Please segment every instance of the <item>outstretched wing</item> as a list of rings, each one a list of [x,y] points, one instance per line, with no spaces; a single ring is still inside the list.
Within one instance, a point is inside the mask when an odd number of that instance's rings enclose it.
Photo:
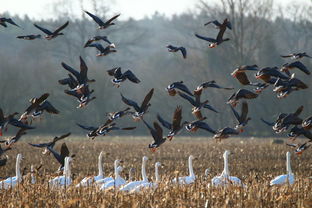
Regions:
[[[45,110],[49,113],[56,114],[60,113],[59,112],[49,101],[43,101],[45,102],[41,104],[38,108],[38,110]]]
[[[181,106],[177,106],[173,115],[172,128],[172,129],[176,130],[180,128],[182,117],[182,108]]]
[[[79,59],[80,57],[80,84],[86,83],[87,82],[87,78],[88,68],[85,62],[80,55]]]
[[[104,23],[109,24],[112,22],[112,21],[120,16],[120,14],[119,14],[117,15],[116,15],[111,18]]]
[[[157,140],[161,140],[163,137],[163,131],[160,125],[156,122],[153,123],[153,124],[156,131],[157,137],[155,138],[155,142]]]
[[[212,38],[206,37],[196,34],[195,35],[196,37],[203,40],[214,43],[218,42],[217,41],[217,40]]]
[[[231,106],[233,105],[230,105],[230,107],[236,119],[240,124],[241,122],[241,117],[237,111]]]
[[[34,26],[43,32],[48,35],[52,35],[53,33],[49,30],[39,26],[36,24],[34,24]]]
[[[178,91],[179,96],[180,96],[188,101],[194,106],[196,105],[196,104],[195,100],[191,97],[183,93]]]
[[[79,72],[68,65],[66,63],[62,62],[61,64],[63,67],[65,69],[74,75],[79,82],[81,80],[80,75],[80,73]]]
[[[157,118],[160,123],[166,128],[170,130],[171,128],[172,130],[172,125],[167,121],[162,118],[159,114],[157,114]]]
[[[187,85],[184,85],[182,81],[180,82],[175,82],[172,84],[174,88],[176,88],[190,95],[191,96],[193,96],[192,92],[185,86]]]
[[[142,111],[146,111],[149,105],[150,105],[149,103],[153,95],[154,89],[155,88],[152,88],[145,97],[141,105],[141,109]]]
[[[97,128],[95,127],[90,126],[86,126],[76,123],[76,125],[77,125],[83,129],[91,131],[97,130]]]
[[[241,113],[241,117],[240,115],[241,121],[246,121],[248,113],[248,105],[246,101],[245,100],[242,104]]]
[[[187,52],[185,48],[184,47],[180,47],[179,50],[180,50],[182,54],[184,59],[188,58],[187,57]]]
[[[67,133],[67,134],[62,135],[59,137],[54,137],[53,141],[54,143],[67,137],[71,135],[71,133]]]
[[[295,116],[299,116],[303,110],[304,107],[302,106],[300,106],[294,113]]]
[[[62,30],[68,26],[69,22],[68,20],[65,24],[56,29],[53,33],[53,34],[57,34]]]
[[[261,121],[267,125],[271,127],[272,127],[276,124],[274,122],[270,122],[265,120],[262,118],[260,118]]]
[[[211,128],[208,124],[202,121],[197,121],[196,123],[196,127],[206,130],[213,134],[214,134],[217,132]]]
[[[299,61],[295,61],[297,62],[294,62],[288,65],[291,67],[295,67],[297,68],[306,74],[309,75],[311,74],[309,70],[308,70],[306,66]]]
[[[103,26],[104,24],[104,23],[101,19],[87,11],[84,12],[87,13],[99,26]]]
[[[133,71],[128,70],[122,75],[124,76],[132,82],[136,83],[140,83],[140,80],[135,76],[136,75],[131,72]]]
[[[122,100],[125,104],[131,106],[138,112],[140,112],[140,108],[137,103],[131,100],[126,98],[121,94]]]

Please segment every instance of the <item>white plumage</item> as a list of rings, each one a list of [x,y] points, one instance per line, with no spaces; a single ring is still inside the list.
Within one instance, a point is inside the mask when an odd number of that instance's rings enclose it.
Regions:
[[[16,160],[16,176],[12,177],[10,177],[2,181],[0,181],[0,189],[8,189],[12,187],[12,188],[16,186],[16,185],[22,181],[22,177],[20,171],[20,163],[22,159],[22,155],[20,154],[18,154]]]
[[[56,177],[50,180],[49,179],[49,184],[53,187],[62,187],[71,185],[72,181],[71,176],[70,163],[72,160],[72,158],[70,157],[66,157],[65,160],[63,175],[61,176]]]
[[[193,170],[193,166],[192,162],[194,158],[193,154],[192,156],[191,154],[188,159],[189,176],[179,177],[178,179],[178,183],[181,184],[190,184],[195,182],[196,177]],[[173,183],[177,183],[177,178],[176,178],[172,180]]]
[[[117,174],[115,175],[115,179],[111,180],[106,183],[105,183],[101,186],[100,190],[106,190],[112,188],[118,188],[123,185],[127,183],[126,182],[120,175],[120,174],[123,169],[120,165],[117,169]]]
[[[286,154],[286,164],[287,174],[278,176],[274,178],[274,179],[270,181],[270,184],[271,186],[276,185],[281,185],[290,184],[290,185],[294,184],[295,180],[294,174],[292,172],[290,162],[290,158],[291,154],[292,153],[288,152]]]

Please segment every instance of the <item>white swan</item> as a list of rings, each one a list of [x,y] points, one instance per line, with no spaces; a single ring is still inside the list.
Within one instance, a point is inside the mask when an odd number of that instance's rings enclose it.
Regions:
[[[22,155],[20,154],[18,154],[16,160],[16,176],[12,177],[10,177],[2,181],[0,181],[0,189],[8,189],[12,187],[12,188],[22,181],[22,178],[20,170],[20,163],[22,159]]]
[[[112,177],[105,177],[105,178],[95,181],[95,184],[99,186],[102,186],[102,184],[107,183],[109,181],[114,180],[114,178]],[[117,169],[121,161],[121,160],[118,159],[114,161],[114,175],[117,175]]]
[[[278,176],[274,178],[274,179],[270,181],[270,184],[271,186],[276,185],[281,185],[290,184],[290,185],[294,184],[295,180],[294,174],[292,172],[290,162],[290,158],[291,154],[292,153],[288,152],[286,154],[286,164],[287,174]]]
[[[115,179],[113,180],[108,181],[108,182],[103,184],[100,189],[101,190],[106,190],[112,188],[112,187],[117,188],[118,188],[123,185],[126,184],[125,178],[124,180],[120,175],[120,173],[123,169],[120,165],[117,169],[117,174],[115,175]]]
[[[161,180],[159,174],[159,168],[161,165],[161,163],[160,162],[156,162],[155,165],[155,182],[147,182],[142,184],[138,186],[130,192],[136,192],[141,191],[148,188],[157,188],[160,181]]]
[[[136,187],[144,183],[148,182],[147,176],[146,175],[146,171],[145,169],[146,163],[148,159],[148,157],[144,156],[142,159],[142,180],[140,181],[134,181],[130,182],[121,188],[120,191],[130,191],[132,190]]]
[[[234,176],[230,176],[228,165],[228,155],[231,153],[227,150],[226,150],[223,155],[224,159],[224,169],[220,176],[215,176],[217,177],[212,178],[211,182],[212,184],[212,186],[224,186],[231,185],[244,186],[240,179]]]
[[[35,166],[31,165],[31,172],[30,170],[31,174],[31,184],[35,184],[36,183],[36,179],[34,173],[35,173],[34,168],[34,167]]]
[[[188,159],[189,176],[179,177],[178,179],[178,183],[181,184],[190,184],[195,182],[196,177],[193,170],[193,166],[192,162],[194,158],[195,159],[193,155],[190,155]],[[172,180],[173,183],[177,183],[177,178],[176,178]]]
[[[58,187],[67,186],[71,185],[72,181],[71,176],[70,163],[72,160],[72,158],[70,157],[66,157],[65,160],[63,175],[61,176],[56,177],[50,180],[49,179],[49,184],[54,187]]]
[[[77,187],[84,186],[88,186],[99,180],[103,179],[104,177],[103,171],[102,160],[104,152],[102,151],[101,151],[98,158],[98,175],[96,176],[87,177],[83,178],[81,182],[80,183],[75,186]]]

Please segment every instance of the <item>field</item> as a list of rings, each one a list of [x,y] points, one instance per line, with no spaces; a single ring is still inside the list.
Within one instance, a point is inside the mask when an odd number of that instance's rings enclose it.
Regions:
[[[7,165],[1,168],[1,177],[15,175],[15,157],[17,153],[22,153],[24,157],[22,161],[22,168],[26,167],[29,173],[30,164],[43,165],[38,174],[37,179],[38,183],[33,185],[29,183],[29,174],[25,174],[25,181],[16,188],[6,191],[0,190],[0,207],[146,207],[254,207],[312,207],[312,179],[310,179],[312,167],[310,148],[301,156],[291,155],[291,165],[296,178],[294,186],[270,187],[268,182],[276,176],[286,173],[285,163],[286,159],[285,153],[292,150],[284,144],[272,144],[271,139],[253,139],[249,138],[241,139],[230,139],[217,143],[211,139],[205,138],[176,138],[171,142],[167,142],[155,153],[149,152],[147,145],[152,138],[117,138],[109,137],[92,141],[85,138],[77,138],[73,138],[66,142],[70,151],[76,155],[72,164],[72,172],[75,185],[86,175],[97,175],[97,158],[101,150],[109,153],[103,158],[105,176],[113,174],[113,161],[118,158],[124,161],[123,165],[124,169],[122,176],[127,179],[128,171],[131,167],[136,168],[136,178],[140,179],[141,156],[146,155],[149,159],[147,163],[147,173],[150,180],[154,180],[154,165],[158,160],[165,166],[159,170],[163,182],[157,190],[134,194],[127,194],[116,191],[108,191],[104,192],[98,191],[93,187],[83,188],[68,187],[62,190],[52,190],[47,183],[59,166],[51,155],[42,155],[40,149],[32,148],[24,142],[17,143],[14,149],[9,152],[9,160]],[[222,155],[225,150],[230,150],[229,165],[231,175],[239,177],[247,187],[243,188],[236,187],[224,188],[207,188],[211,178],[221,173],[223,169],[223,160]],[[198,158],[193,163],[197,180],[195,184],[186,186],[169,184],[173,177],[188,175],[187,157],[191,154]],[[210,168],[210,174],[206,177],[204,173],[206,168]],[[60,143],[55,147],[58,151]],[[30,138],[23,138],[25,142]]]

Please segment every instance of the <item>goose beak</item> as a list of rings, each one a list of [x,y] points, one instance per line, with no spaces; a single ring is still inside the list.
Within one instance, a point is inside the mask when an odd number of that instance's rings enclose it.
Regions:
[[[151,152],[155,153],[157,149],[158,148],[151,148]]]
[[[170,142],[173,138],[173,136],[167,136],[167,137],[169,140]]]
[[[304,151],[298,151],[300,152],[295,152],[295,154],[298,154],[296,155],[301,156],[303,152]]]
[[[239,129],[240,133],[244,132],[244,129],[240,129],[240,131]]]
[[[1,127],[0,132],[0,136],[3,136],[2,129]]]

